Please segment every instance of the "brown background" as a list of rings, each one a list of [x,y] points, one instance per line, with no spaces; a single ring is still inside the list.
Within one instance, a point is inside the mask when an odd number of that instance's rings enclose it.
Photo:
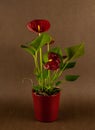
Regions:
[[[64,130],[95,130],[95,50],[95,0],[34,0],[0,0],[0,130],[8,130],[6,129],[13,130],[36,130],[40,129],[47,130],[57,129]],[[81,76],[76,82],[70,83],[66,83],[61,85],[62,91],[60,106],[60,110],[59,117],[58,121],[51,123],[42,123],[35,120],[33,112],[31,92],[31,86],[30,81],[26,80],[23,84],[22,81],[25,78],[30,78],[34,79],[33,70],[34,65],[32,57],[23,51],[20,47],[20,45],[27,42],[32,40],[36,36],[27,30],[25,26],[27,22],[39,18],[48,19],[51,23],[51,28],[49,32],[52,34],[56,41],[56,45],[58,45],[63,48],[72,45],[79,43],[84,40],[85,44],[85,56],[79,59],[77,65],[75,69],[70,71],[81,75]]]

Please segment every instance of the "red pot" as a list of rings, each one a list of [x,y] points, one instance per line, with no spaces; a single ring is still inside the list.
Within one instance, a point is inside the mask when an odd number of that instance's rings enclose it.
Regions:
[[[58,115],[59,105],[60,96],[60,92],[55,95],[47,96],[38,95],[32,91],[33,102],[34,106],[34,110],[35,118],[40,121],[45,122],[51,122],[57,119]]]

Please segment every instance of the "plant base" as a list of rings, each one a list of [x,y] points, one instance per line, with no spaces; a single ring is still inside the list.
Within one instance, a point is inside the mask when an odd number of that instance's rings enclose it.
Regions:
[[[32,91],[33,102],[34,106],[34,110],[35,118],[40,121],[45,122],[51,122],[57,120],[58,116],[59,106],[60,97],[60,93],[59,91],[56,95],[46,96],[38,95],[34,92]]]

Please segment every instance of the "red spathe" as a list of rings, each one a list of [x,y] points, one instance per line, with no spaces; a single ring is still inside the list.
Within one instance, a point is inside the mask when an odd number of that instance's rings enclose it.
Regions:
[[[31,31],[38,33],[40,33],[48,31],[50,27],[50,22],[48,20],[42,19],[36,19],[32,21],[31,20],[28,24],[27,22],[27,28]]]

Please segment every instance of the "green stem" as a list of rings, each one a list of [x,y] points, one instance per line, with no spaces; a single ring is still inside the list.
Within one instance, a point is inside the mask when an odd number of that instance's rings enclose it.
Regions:
[[[40,47],[40,67],[42,73],[42,49]]]
[[[49,53],[50,48],[49,43],[47,45],[47,50]]]
[[[59,71],[59,73],[56,73],[52,80],[53,83],[57,78],[61,77],[59,76],[61,75],[68,64],[68,61],[64,66],[62,70]]]
[[[48,84],[50,87],[50,80],[51,82],[50,74],[50,70],[48,70]],[[49,42],[47,45],[47,50],[49,53],[50,47]]]
[[[58,73],[58,70],[57,70],[53,72],[52,79],[51,78],[52,81],[52,85],[54,81],[54,80],[56,77]]]
[[[68,62],[64,65],[63,69],[59,72],[58,77],[60,77],[60,76],[65,69],[68,64]]]
[[[39,69],[38,64],[37,57],[37,53],[36,51],[34,59],[36,68],[38,70]]]
[[[40,69],[41,77],[41,81],[42,91],[43,89],[43,71],[42,58],[42,48],[40,48]],[[40,36],[42,34],[39,33],[38,35]]]
[[[40,48],[40,65],[41,75],[41,79],[42,91],[43,89],[43,76],[42,63],[42,48]]]
[[[40,70],[39,69],[38,60],[38,56],[36,51],[34,58],[35,65],[36,69],[36,74],[39,75]],[[40,85],[41,85],[40,80],[38,80],[39,84]]]

